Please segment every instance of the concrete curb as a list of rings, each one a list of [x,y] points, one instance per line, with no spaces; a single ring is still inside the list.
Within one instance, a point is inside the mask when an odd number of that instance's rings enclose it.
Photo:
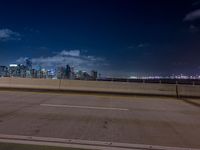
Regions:
[[[41,145],[52,146],[62,147],[77,148],[89,149],[104,150],[200,150],[200,149],[194,148],[173,147],[163,146],[152,145],[138,144],[121,143],[101,141],[90,141],[86,140],[70,139],[55,138],[47,137],[36,137],[32,136],[12,135],[8,135],[0,134],[0,142],[14,143],[19,144]]]

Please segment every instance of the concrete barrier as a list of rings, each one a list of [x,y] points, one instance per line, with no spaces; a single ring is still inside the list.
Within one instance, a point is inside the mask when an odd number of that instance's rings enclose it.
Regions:
[[[87,81],[67,80],[63,80],[62,79],[60,88],[63,89],[68,89],[92,91],[100,91],[115,92],[132,93],[143,94],[162,95],[170,96],[171,95],[175,96],[176,94],[175,86],[173,85],[155,84],[141,83],[137,83],[119,82],[114,82],[96,81]]]
[[[0,78],[0,87],[10,87],[11,85],[11,78]]]
[[[179,85],[178,88],[178,90],[180,97],[200,97],[200,86],[198,85]]]
[[[45,88],[52,89],[58,89],[59,87],[59,80],[42,79],[38,79],[24,78],[0,78],[0,87],[9,87],[18,88],[16,87],[23,88],[28,88],[43,89],[47,89]]]
[[[95,81],[66,80],[62,80],[40,79],[18,78],[0,78],[0,87],[3,88],[23,88],[36,89],[57,90],[68,91],[66,90],[75,91],[87,91],[94,92],[117,93],[132,94],[147,95],[172,96],[176,97],[177,96],[176,85],[172,84],[167,84],[139,83],[117,82]],[[196,86],[190,85],[178,85],[178,93],[180,97],[200,97],[200,86],[194,85]]]

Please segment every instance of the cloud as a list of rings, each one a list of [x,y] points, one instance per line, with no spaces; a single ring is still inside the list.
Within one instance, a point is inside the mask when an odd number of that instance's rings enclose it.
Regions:
[[[136,49],[145,48],[150,46],[150,44],[146,43],[138,43],[140,44],[135,45],[137,44],[129,46],[128,49]]]
[[[200,19],[200,9],[198,9],[189,13],[185,16],[184,21],[193,21],[199,19]]]
[[[64,50],[59,54],[65,56],[70,56],[79,57],[80,55],[80,50],[72,50],[68,51]]]
[[[106,60],[103,58],[93,56],[83,55],[80,50],[72,50],[66,51],[68,50],[64,50],[60,52],[53,56],[46,57],[32,58],[32,61],[33,65],[39,65],[46,68],[54,67],[58,67],[65,66],[68,64],[76,69],[85,70],[85,71],[89,71],[93,69],[98,69],[105,65],[106,65]],[[22,57],[17,60],[17,63],[24,63],[25,58]]]
[[[149,47],[149,44],[147,43],[141,43],[136,47],[141,48]]]
[[[16,40],[20,40],[20,34],[16,32],[11,31],[13,30],[7,29],[0,29],[0,41]]]

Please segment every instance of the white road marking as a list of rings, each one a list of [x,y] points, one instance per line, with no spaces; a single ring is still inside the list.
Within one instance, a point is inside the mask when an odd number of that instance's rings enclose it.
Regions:
[[[91,141],[87,140],[69,139],[56,138],[48,137],[42,137],[28,136],[16,135],[12,135],[0,134],[0,142],[7,143],[25,144],[36,145],[41,145],[62,147],[75,148],[87,149],[104,150],[142,150],[140,149],[147,150],[200,150],[200,149],[196,148],[191,148],[173,147],[161,146],[155,145],[135,144],[125,143],[121,143],[105,141]]]
[[[99,107],[85,106],[71,105],[63,105],[49,104],[40,104],[40,106],[52,107],[56,107],[69,108],[74,108],[87,109],[91,109],[106,110],[112,110],[123,111],[127,111],[130,109],[122,108],[113,108],[109,107],[111,108],[105,107]]]

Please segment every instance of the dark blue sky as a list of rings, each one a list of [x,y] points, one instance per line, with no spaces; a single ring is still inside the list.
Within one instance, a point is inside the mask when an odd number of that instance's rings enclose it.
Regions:
[[[68,63],[75,66],[75,68],[88,70],[93,69],[97,69],[105,74],[118,75],[143,75],[183,73],[188,74],[200,74],[200,1],[196,0],[178,0],[174,1],[168,0],[123,0],[119,1],[115,0],[56,0],[52,1],[26,0],[2,0],[0,7],[0,64],[7,65],[10,63],[20,62],[25,57],[29,57],[33,58],[34,64],[48,67],[62,65]]]

